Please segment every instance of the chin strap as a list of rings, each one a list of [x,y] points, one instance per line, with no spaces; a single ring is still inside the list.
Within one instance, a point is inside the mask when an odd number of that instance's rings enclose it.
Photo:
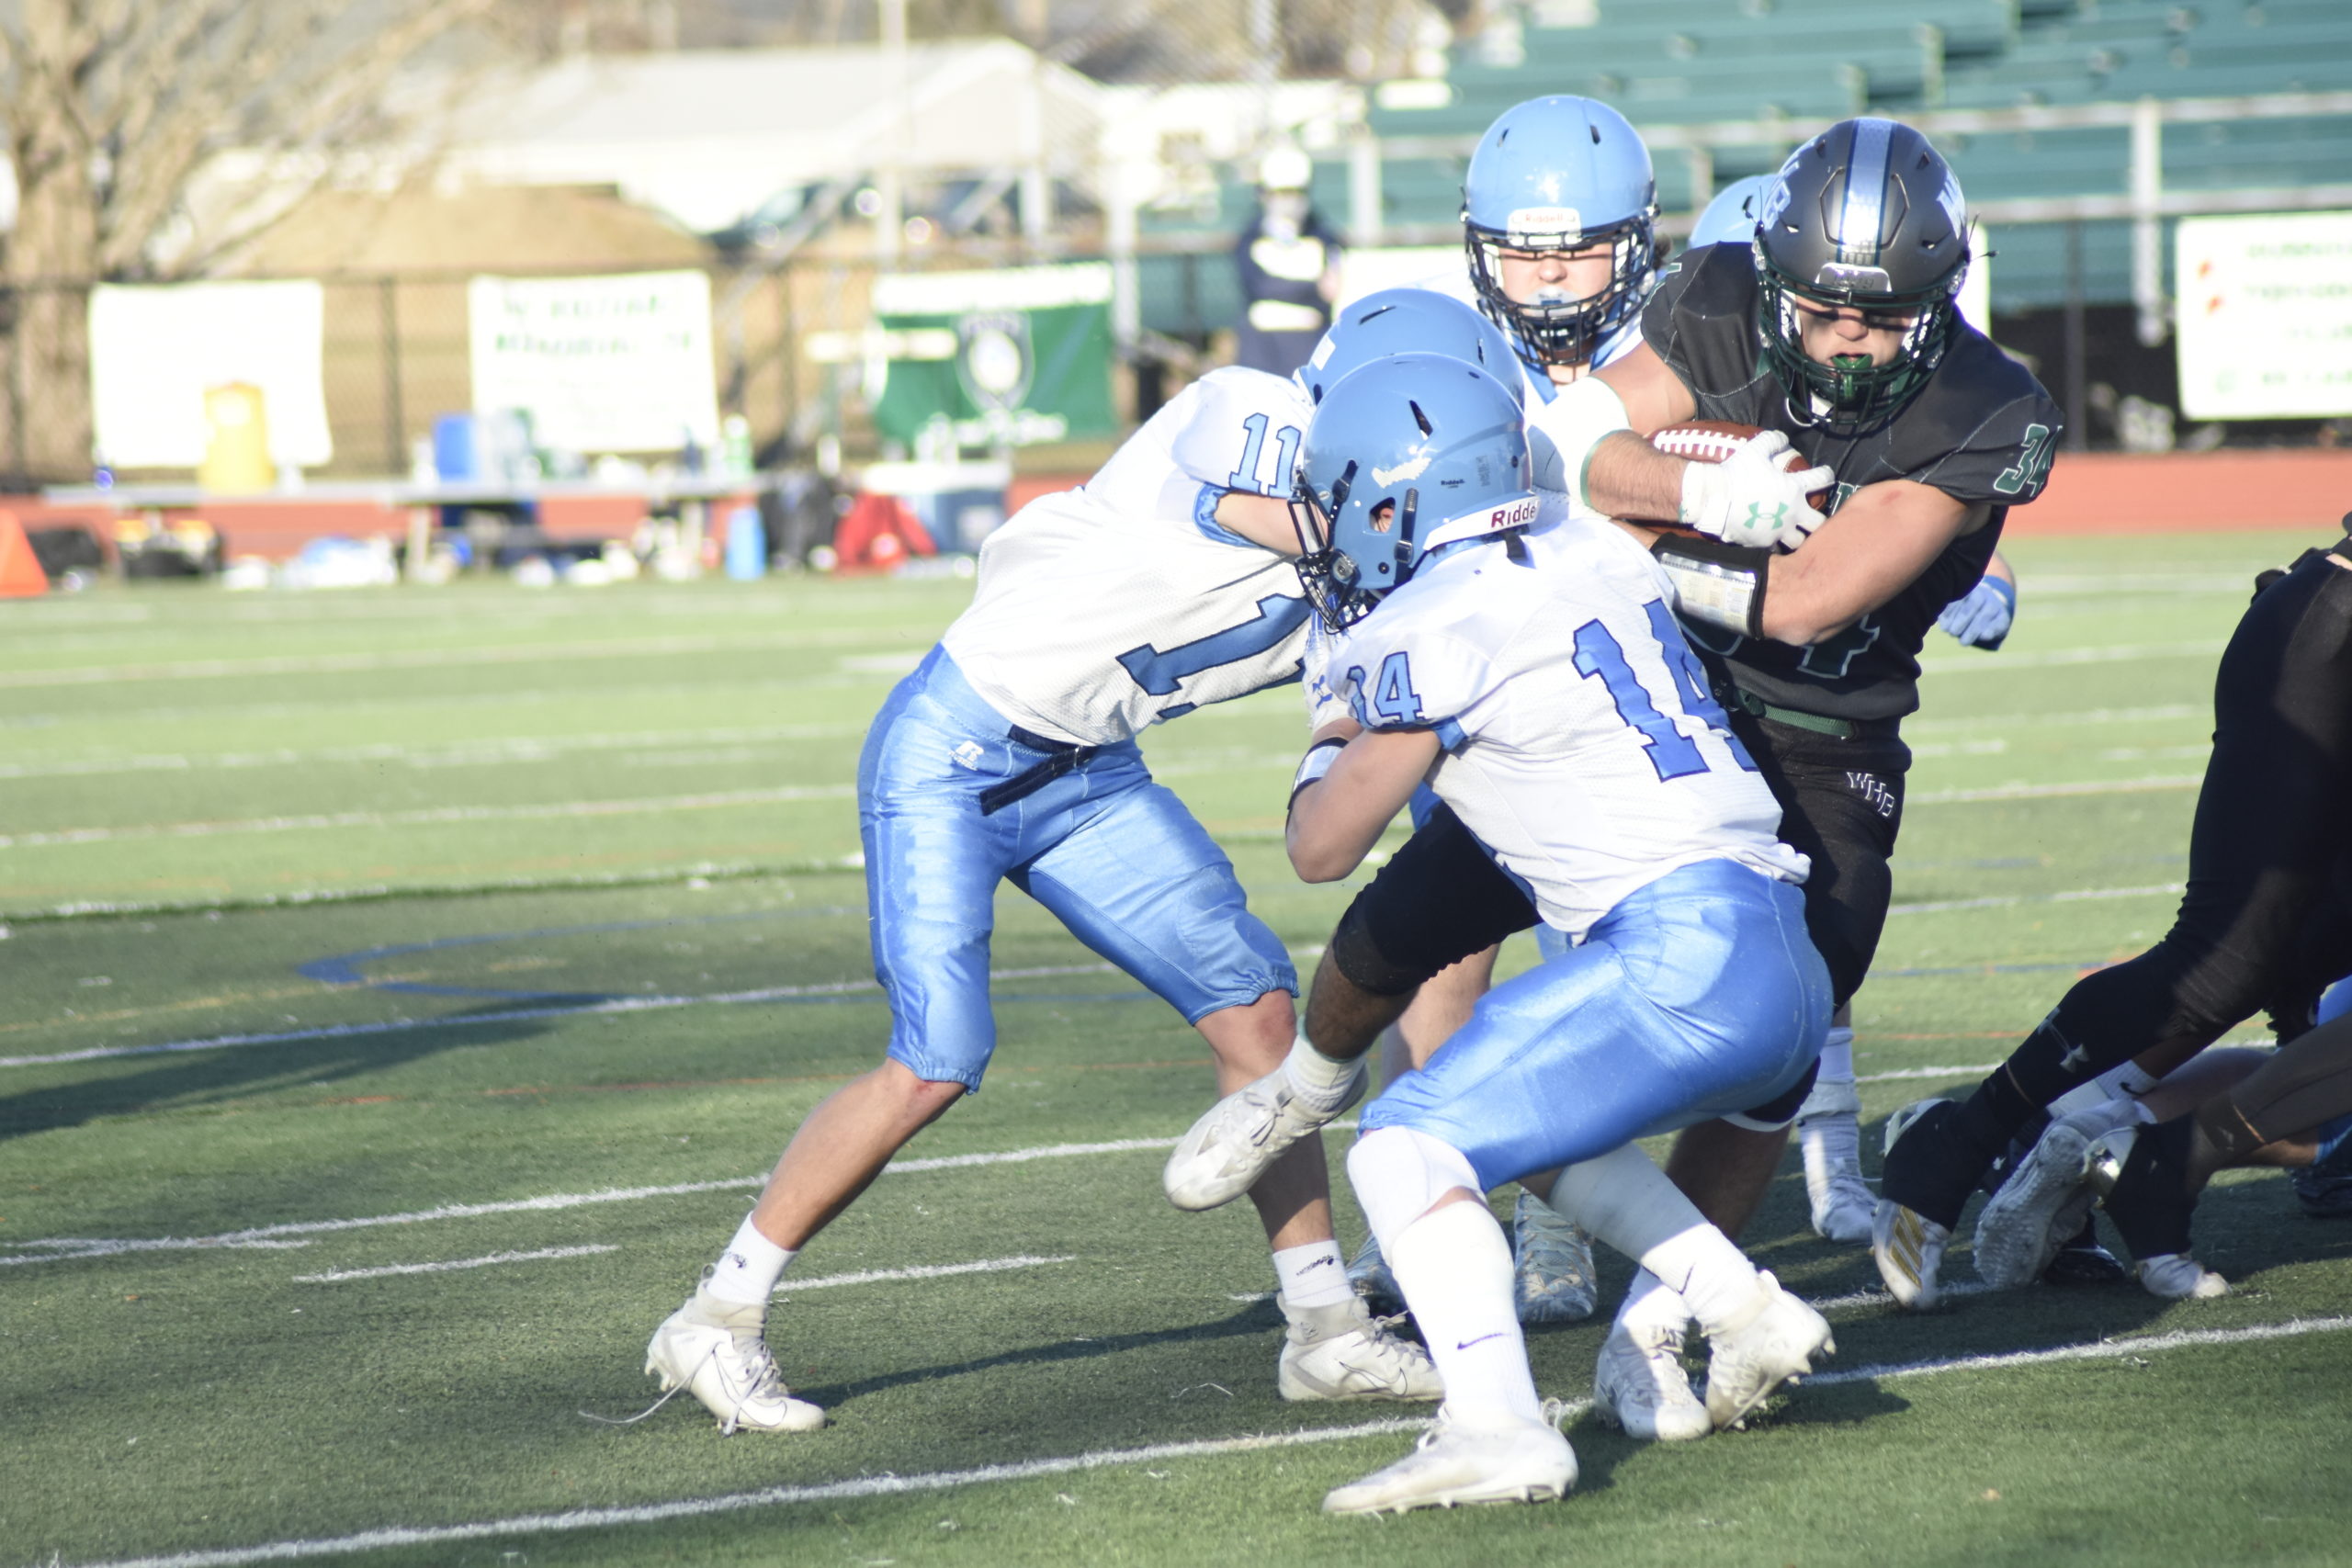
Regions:
[[[1677,613],[1692,621],[1754,637],[1763,637],[1762,620],[1770,549],[1725,544],[1702,535],[1659,534],[1650,551],[1665,571],[1675,591]]]

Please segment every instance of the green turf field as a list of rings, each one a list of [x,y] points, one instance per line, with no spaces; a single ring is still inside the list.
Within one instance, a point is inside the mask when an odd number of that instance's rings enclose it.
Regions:
[[[1271,1273],[1246,1211],[1180,1215],[1159,1194],[1160,1151],[1208,1100],[1206,1051],[1179,1020],[1008,891],[995,955],[1003,1043],[986,1091],[950,1114],[796,1264],[772,1328],[788,1379],[834,1414],[822,1434],[726,1438],[684,1400],[631,1427],[596,1423],[643,1408],[642,1344],[724,1240],[797,1118],[877,1055],[887,1021],[867,971],[853,790],[865,721],[968,593],[958,582],[791,581],[536,592],[492,587],[249,598],[161,586],[0,606],[0,1563],[700,1564],[2340,1562],[2352,1553],[2352,1227],[2306,1221],[2276,1176],[2225,1178],[2199,1214],[2200,1254],[2237,1284],[2227,1300],[2165,1306],[2136,1290],[1966,1296],[1930,1318],[1885,1305],[1866,1254],[1811,1239],[1792,1158],[1748,1243],[1793,1289],[1831,1303],[1839,1357],[1747,1431],[1649,1450],[1577,1419],[1582,1484],[1561,1505],[1335,1522],[1316,1512],[1321,1493],[1401,1453],[1413,1411],[1279,1403]],[[2211,669],[2256,570],[2317,539],[2242,536],[2015,544],[2025,604],[2003,653],[1933,640],[1893,920],[1857,1020],[1867,1122],[1995,1062],[2084,967],[2137,951],[2169,922],[2209,726]],[[1149,738],[1153,763],[1231,849],[1258,908],[1298,953],[1322,942],[1349,890],[1292,881],[1277,837],[1300,728],[1295,694],[1281,692],[1196,715]],[[1602,1329],[1587,1324],[1532,1337],[1543,1392],[1581,1397]]]

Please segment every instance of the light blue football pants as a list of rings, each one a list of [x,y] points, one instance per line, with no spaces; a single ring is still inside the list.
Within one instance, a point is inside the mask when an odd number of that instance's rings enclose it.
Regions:
[[[875,970],[893,1010],[888,1055],[924,1079],[978,1087],[997,1042],[988,990],[996,885],[1006,878],[1052,911],[1083,942],[1168,1001],[1190,1022],[1277,990],[1297,991],[1296,975],[1281,941],[1250,911],[1229,861],[1173,793],[1154,783],[1134,742],[1105,747],[991,812],[980,798],[1054,759],[976,694],[944,649],[937,648],[891,693],[871,728],[859,763],[859,795]]]
[[[1463,1152],[1488,1190],[1525,1175],[1604,1155],[1627,1142],[1761,1104],[1792,1086],[1817,1054],[1832,1012],[1827,971],[1806,934],[1801,889],[1726,860],[1685,865],[1628,897],[1596,923],[1584,942],[1488,992],[1465,1025],[1421,1069],[1400,1077],[1362,1114],[1363,1130],[1406,1125]]]

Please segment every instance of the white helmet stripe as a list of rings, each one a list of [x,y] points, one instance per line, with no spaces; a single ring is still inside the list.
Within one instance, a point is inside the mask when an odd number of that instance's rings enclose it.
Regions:
[[[1884,118],[1864,118],[1854,120],[1854,137],[1847,172],[1848,177],[1840,216],[1833,239],[1840,263],[1871,265],[1878,264],[1894,124]]]

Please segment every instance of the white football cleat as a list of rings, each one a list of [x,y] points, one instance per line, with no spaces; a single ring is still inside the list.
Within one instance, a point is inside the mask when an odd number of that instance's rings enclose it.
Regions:
[[[1939,1269],[1951,1232],[1946,1227],[1887,1198],[1877,1203],[1872,1228],[1872,1255],[1878,1272],[1899,1306],[1925,1312],[1940,1304]]]
[[[1741,1322],[1710,1337],[1710,1359],[1705,1398],[1708,1414],[1717,1428],[1736,1425],[1781,1385],[1812,1371],[1814,1358],[1836,1354],[1831,1325],[1815,1308],[1783,1291],[1770,1272],[1758,1271],[1758,1299]]]
[[[1621,1320],[1605,1338],[1596,1364],[1593,1400],[1597,1416],[1638,1440],[1685,1441],[1706,1437],[1714,1427],[1707,1408],[1691,1389],[1681,1361],[1683,1330],[1634,1332]]]
[[[791,1397],[763,1337],[764,1309],[762,1305],[729,1303],[700,1291],[656,1329],[647,1348],[646,1374],[659,1376],[663,1393],[683,1386],[717,1416],[723,1435],[744,1429],[765,1431],[807,1431],[825,1426],[825,1413],[813,1404]]]
[[[1845,1246],[1869,1243],[1876,1198],[1862,1177],[1860,1160],[1859,1097],[1852,1080],[1821,1079],[1800,1110],[1796,1124],[1813,1231],[1824,1239]]]
[[[1590,1239],[1581,1228],[1531,1194],[1521,1190],[1518,1196],[1514,1219],[1514,1304],[1519,1322],[1525,1324],[1580,1322],[1593,1314],[1597,1304],[1596,1271]]]
[[[2229,1294],[2231,1287],[2222,1276],[2207,1269],[2189,1254],[2182,1253],[2158,1255],[2136,1261],[2133,1271],[2143,1288],[2153,1294],[2165,1299],[2214,1299]]]
[[[1277,1391],[1284,1401],[1432,1400],[1442,1397],[1442,1380],[1424,1348],[1391,1333],[1388,1325],[1399,1320],[1374,1318],[1360,1297],[1315,1309],[1281,1304],[1289,1323],[1278,1366]]]
[[[1973,1262],[1979,1277],[1996,1289],[2012,1289],[2038,1280],[2066,1243],[2078,1234],[2097,1197],[2085,1174],[2085,1160],[2090,1144],[2104,1134],[2137,1122],[2131,1103],[2111,1101],[2054,1119],[1980,1213],[1973,1238]]]
[[[1469,1430],[1453,1424],[1442,1408],[1430,1428],[1419,1439],[1414,1452],[1367,1477],[1329,1492],[1322,1506],[1326,1513],[1373,1514],[1470,1504],[1549,1501],[1563,1497],[1576,1483],[1577,1469],[1573,1450],[1555,1426],[1542,1421]]]
[[[1245,1193],[1275,1159],[1300,1139],[1317,1131],[1363,1098],[1370,1075],[1361,1060],[1346,1089],[1327,1106],[1303,1101],[1282,1067],[1226,1096],[1197,1120],[1179,1141],[1163,1171],[1163,1187],[1170,1201],[1182,1210],[1201,1211],[1219,1206]]]

